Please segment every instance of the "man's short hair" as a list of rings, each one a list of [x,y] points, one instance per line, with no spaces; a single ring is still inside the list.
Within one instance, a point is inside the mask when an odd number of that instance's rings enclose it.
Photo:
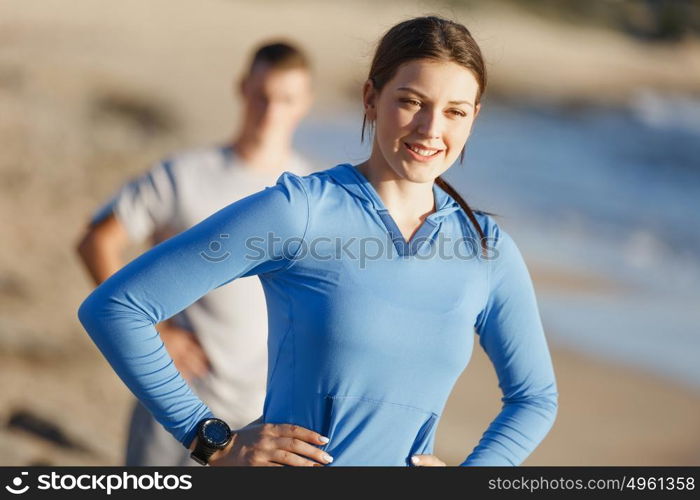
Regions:
[[[310,63],[308,58],[301,49],[294,44],[283,40],[279,40],[259,45],[256,49],[249,65],[249,73],[251,73],[256,65],[263,63],[268,65],[271,69],[301,69],[310,70]]]

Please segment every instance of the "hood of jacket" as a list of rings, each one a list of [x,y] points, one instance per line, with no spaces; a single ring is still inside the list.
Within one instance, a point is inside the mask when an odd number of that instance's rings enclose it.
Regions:
[[[344,163],[327,170],[324,172],[328,175],[352,195],[358,198],[366,205],[370,208],[380,213],[388,213],[388,210],[375,189],[366,177],[354,166],[348,163]],[[436,208],[435,212],[431,213],[426,219],[436,223],[446,216],[460,209],[459,203],[450,196],[441,188],[437,184],[433,184],[433,190]]]

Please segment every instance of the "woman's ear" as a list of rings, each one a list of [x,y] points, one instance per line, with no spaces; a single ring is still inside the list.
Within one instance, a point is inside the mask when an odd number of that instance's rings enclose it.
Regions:
[[[474,119],[476,119],[480,111],[481,107],[481,103],[479,103],[475,105]]]
[[[366,117],[368,121],[374,121],[376,118],[376,101],[377,93],[374,87],[372,80],[368,79],[363,86],[363,104]]]
[[[236,86],[235,90],[238,97],[242,97],[245,96],[246,92],[247,82],[247,76],[244,76],[239,79]]]

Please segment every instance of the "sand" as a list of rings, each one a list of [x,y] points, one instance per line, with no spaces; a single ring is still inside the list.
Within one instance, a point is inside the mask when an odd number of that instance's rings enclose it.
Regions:
[[[700,395],[637,370],[616,366],[553,346],[552,356],[560,394],[558,416],[551,431],[523,465],[616,465],[700,465]],[[449,402],[438,430],[436,454],[449,464],[457,464],[466,457],[500,409],[500,393],[492,366],[482,350],[477,348],[469,365],[461,377]]]

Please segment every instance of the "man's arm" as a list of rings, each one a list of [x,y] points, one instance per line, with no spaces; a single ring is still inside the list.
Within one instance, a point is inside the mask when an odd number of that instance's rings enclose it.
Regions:
[[[78,242],[76,250],[96,285],[100,284],[125,265],[123,254],[129,244],[144,241],[158,230],[171,224],[176,210],[176,175],[172,160],[165,160],[154,164],[145,173],[134,177],[117,191],[112,198],[93,213],[81,240]]]
[[[76,247],[77,252],[96,286],[100,284],[124,265],[123,255],[129,243],[129,236],[125,228],[114,215],[110,214],[100,221],[89,225]]]

